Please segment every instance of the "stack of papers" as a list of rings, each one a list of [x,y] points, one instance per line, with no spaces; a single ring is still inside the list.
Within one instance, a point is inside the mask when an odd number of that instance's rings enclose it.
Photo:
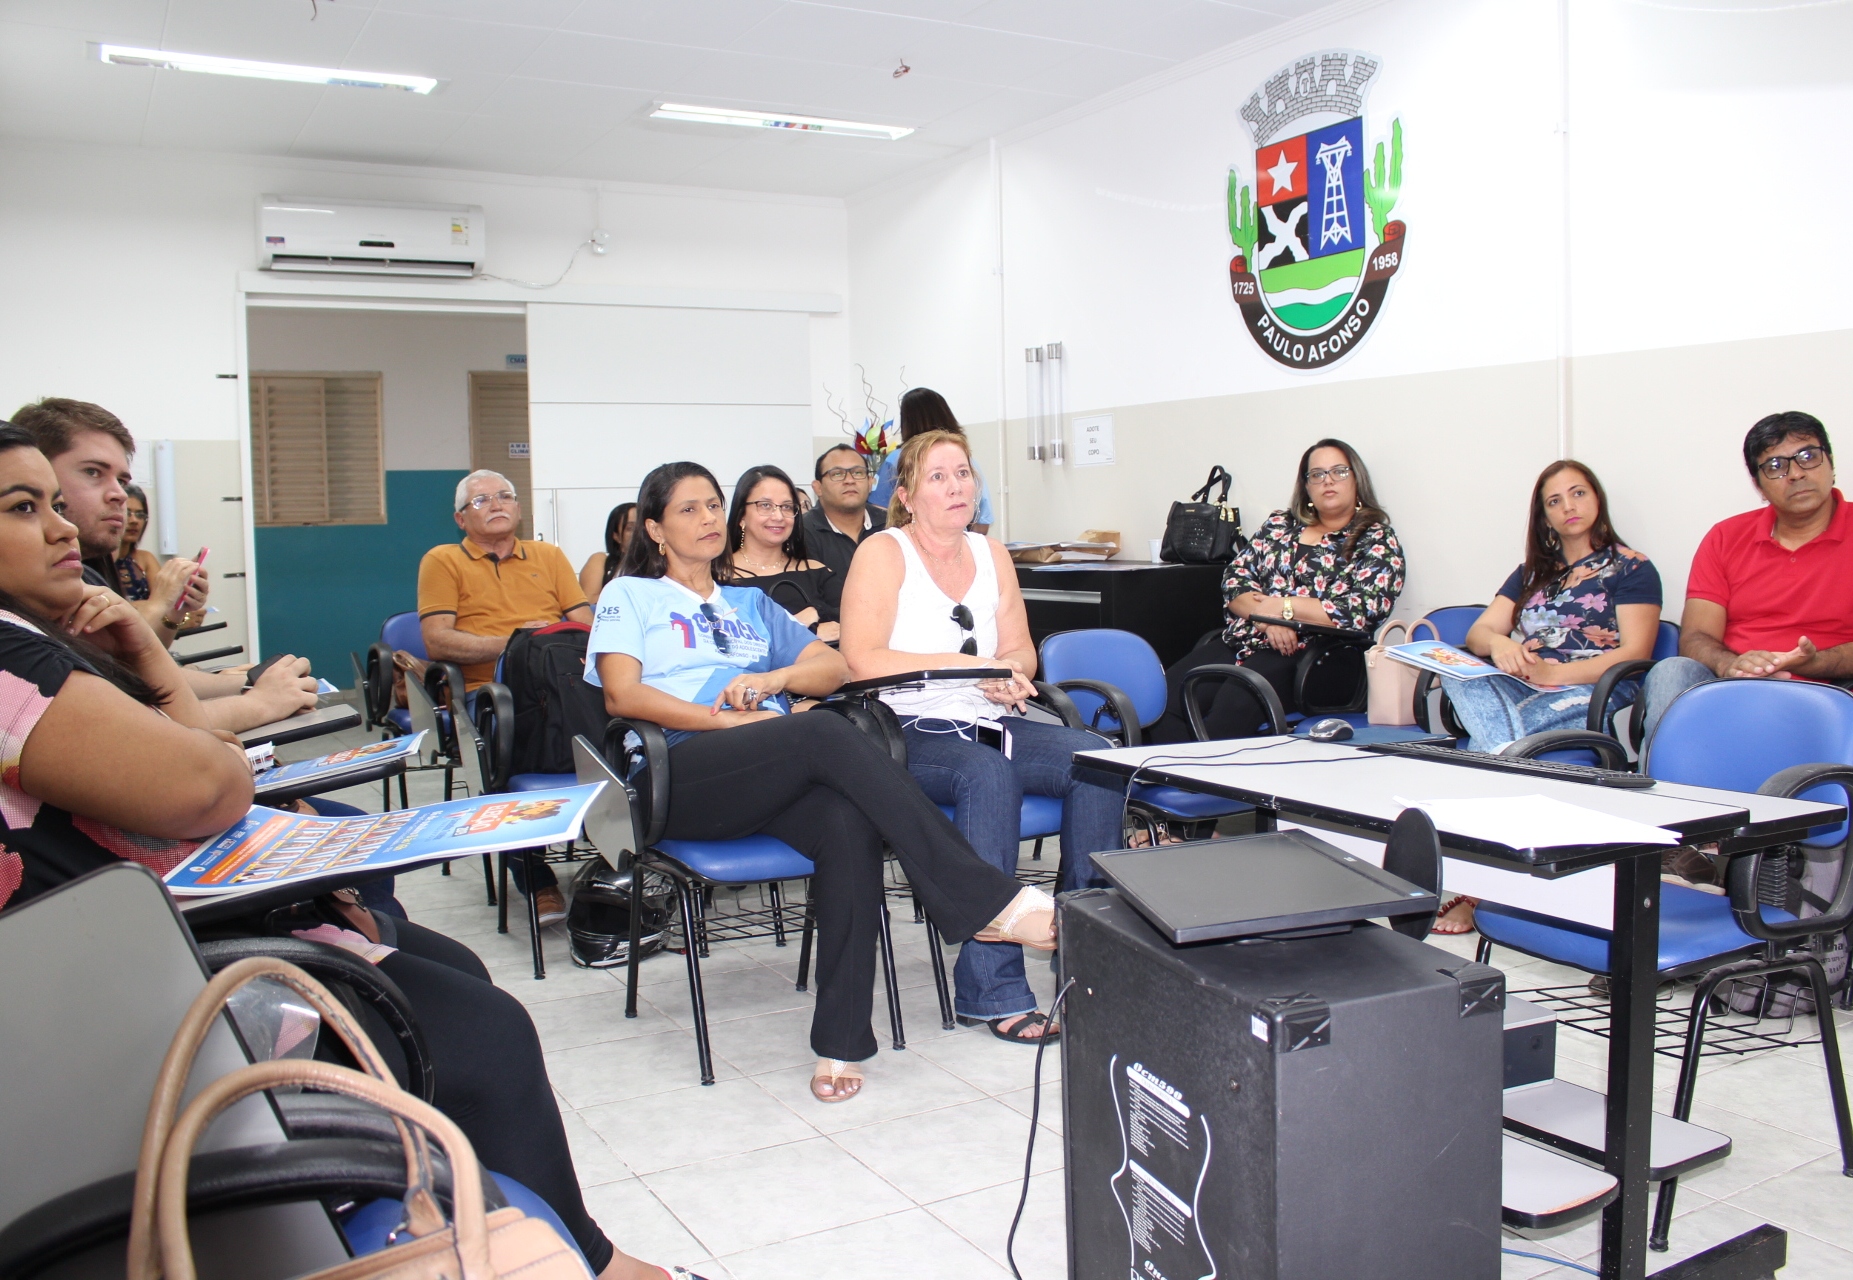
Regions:
[[[1426,811],[1441,832],[1519,848],[1546,848],[1614,844],[1680,844],[1680,836],[1658,827],[1535,794],[1509,797],[1415,800],[1392,797],[1396,804]]]
[[[1119,549],[1115,543],[1078,542],[1007,542],[1006,547],[1015,561],[1023,563],[1060,563],[1105,561]]]

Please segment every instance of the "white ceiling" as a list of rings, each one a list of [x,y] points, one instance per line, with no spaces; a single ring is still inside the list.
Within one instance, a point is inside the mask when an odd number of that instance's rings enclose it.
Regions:
[[[841,196],[1253,34],[1328,0],[501,0],[0,0],[0,133],[30,138]],[[90,40],[260,60],[434,76],[446,82],[432,95],[299,85],[104,65],[86,56]],[[909,125],[917,132],[895,143],[648,120],[654,104],[664,99]],[[890,73],[903,58],[913,70],[898,81]]]

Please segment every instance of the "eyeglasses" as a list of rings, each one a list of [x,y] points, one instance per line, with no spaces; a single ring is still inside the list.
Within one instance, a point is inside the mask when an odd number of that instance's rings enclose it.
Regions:
[[[870,473],[867,468],[859,467],[852,468],[846,467],[838,467],[824,471],[819,478],[836,483],[843,483],[853,479],[865,479],[869,477]]]
[[[466,504],[470,509],[480,512],[492,504],[507,506],[517,505],[518,500],[517,495],[511,491],[503,491],[493,494],[479,494],[467,500]]]
[[[703,602],[699,607],[699,611],[710,626],[710,636],[718,652],[724,655],[730,652],[730,641],[723,629],[721,616],[712,604]]]
[[[1799,450],[1793,455],[1768,457],[1757,464],[1758,474],[1771,479],[1780,479],[1786,477],[1793,462],[1802,471],[1811,471],[1818,468],[1829,457],[1823,448],[1810,446]]]
[[[972,632],[975,627],[974,616],[967,605],[960,603],[955,605],[951,613],[951,620],[965,632]],[[968,635],[961,645],[959,653],[969,656],[976,656],[978,651],[976,637]]]
[[[1342,481],[1350,478],[1354,473],[1348,465],[1339,465],[1328,469],[1324,468],[1313,469],[1307,472],[1304,477],[1307,482],[1316,484],[1324,482],[1328,477],[1333,480]]]
[[[763,517],[771,517],[775,512],[789,517],[796,513],[798,507],[793,503],[775,503],[770,500],[761,499],[745,504],[754,509]]]

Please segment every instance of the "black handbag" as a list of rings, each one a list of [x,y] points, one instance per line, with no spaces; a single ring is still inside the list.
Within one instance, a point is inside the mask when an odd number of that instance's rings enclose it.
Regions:
[[[1224,467],[1217,465],[1212,468],[1204,485],[1186,502],[1173,502],[1168,516],[1161,545],[1160,557],[1164,562],[1191,564],[1227,564],[1233,560],[1241,537],[1239,509],[1227,505],[1232,478]],[[1220,491],[1212,503],[1209,496],[1219,483]]]

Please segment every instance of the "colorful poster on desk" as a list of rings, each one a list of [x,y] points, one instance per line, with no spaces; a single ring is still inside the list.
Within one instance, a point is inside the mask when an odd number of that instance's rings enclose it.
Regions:
[[[1428,641],[1391,646],[1384,652],[1396,661],[1437,674],[1467,678],[1478,678],[1501,674],[1497,667],[1483,659],[1457,647],[1439,642]]]
[[[397,759],[409,759],[417,754],[425,735],[421,732],[338,751],[318,758],[278,766],[260,773],[256,780],[256,793],[259,800],[268,794],[309,784],[336,783],[345,776],[370,770],[376,765]]]
[[[600,783],[498,796],[472,797],[419,808],[345,818],[318,817],[258,807],[167,874],[163,880],[175,897],[198,897],[240,892],[264,885],[316,878],[340,871],[385,870],[396,866],[568,841],[578,836],[587,808],[607,783]]]

